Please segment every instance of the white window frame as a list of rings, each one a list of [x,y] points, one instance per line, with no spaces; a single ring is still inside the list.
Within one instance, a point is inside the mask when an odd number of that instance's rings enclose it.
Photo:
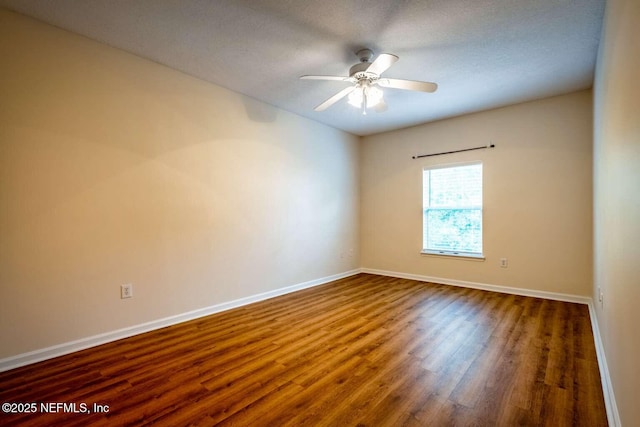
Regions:
[[[422,222],[422,247],[421,254],[442,256],[457,257],[481,260],[485,259],[483,252],[484,250],[484,193],[484,167],[482,161],[469,162],[449,164],[442,164],[423,167],[422,172]],[[481,244],[482,248],[481,252],[473,252],[450,250],[429,249],[424,247],[426,244],[424,237],[427,231],[426,226],[425,214],[428,209],[424,201],[425,184],[424,179],[424,172],[439,169],[445,169],[469,166],[474,165],[482,165],[482,204],[479,206],[453,206],[448,209],[475,209],[480,210],[481,215],[482,239]],[[437,209],[444,209],[440,205]]]

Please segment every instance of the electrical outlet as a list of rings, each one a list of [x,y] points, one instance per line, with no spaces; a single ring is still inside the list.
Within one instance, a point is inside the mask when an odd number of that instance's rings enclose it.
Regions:
[[[508,259],[506,258],[500,258],[500,267],[503,268],[507,268],[508,266]]]
[[[133,295],[133,285],[131,284],[124,284],[122,285],[121,286],[121,299],[131,298]]]
[[[597,289],[598,293],[598,299],[601,305],[602,308],[603,306],[604,293],[599,285]]]
[[[602,308],[603,306],[603,302],[604,296],[602,292],[601,292],[599,297],[599,301],[600,301]]]

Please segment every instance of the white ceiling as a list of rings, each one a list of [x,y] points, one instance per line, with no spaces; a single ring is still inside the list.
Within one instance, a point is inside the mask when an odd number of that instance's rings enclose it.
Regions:
[[[591,88],[605,0],[305,0],[0,0],[0,5],[51,24],[122,49],[297,114],[358,135],[366,135],[501,106]],[[345,86],[344,82],[299,80],[303,74],[330,74],[347,75],[349,67],[359,61],[354,52],[365,46],[376,53],[395,53],[401,59],[385,73],[385,77],[438,82],[439,90],[433,94],[384,89],[388,110],[383,113],[372,112],[364,116],[344,99],[324,112],[315,112],[313,108]]]

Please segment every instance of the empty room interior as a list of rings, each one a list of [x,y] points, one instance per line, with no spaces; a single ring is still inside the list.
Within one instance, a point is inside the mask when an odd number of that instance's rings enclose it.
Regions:
[[[445,1],[143,1],[139,2],[0,0],[0,425],[141,425],[504,426],[525,425],[632,426],[640,424],[640,246],[640,4],[637,0]]]

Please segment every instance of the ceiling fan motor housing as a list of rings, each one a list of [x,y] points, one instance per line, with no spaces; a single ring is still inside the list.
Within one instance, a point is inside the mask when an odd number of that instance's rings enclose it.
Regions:
[[[373,81],[378,79],[380,75],[366,71],[371,64],[367,62],[361,62],[351,67],[349,71],[349,76],[357,80],[365,79],[365,78]]]
[[[349,71],[349,76],[359,81],[363,79],[367,79],[372,82],[378,79],[380,75],[370,72],[365,71],[371,66],[371,59],[375,53],[369,49],[362,49],[356,52],[356,54],[361,62],[351,67]]]

